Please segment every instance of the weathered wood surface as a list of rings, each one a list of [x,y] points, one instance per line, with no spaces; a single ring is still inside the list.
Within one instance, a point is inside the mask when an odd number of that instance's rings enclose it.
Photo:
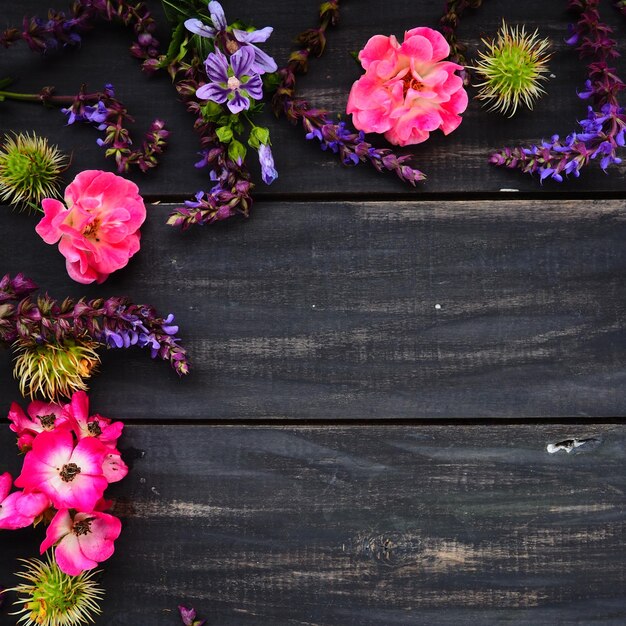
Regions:
[[[231,418],[534,417],[622,416],[625,410],[626,316],[626,226],[622,201],[424,202],[262,203],[252,219],[183,234],[164,225],[168,206],[151,207],[140,254],[102,286],[76,286],[65,274],[63,258],[53,246],[44,246],[32,228],[33,217],[3,213],[6,237],[4,271],[24,271],[55,296],[125,294],[176,315],[193,363],[193,373],[181,382],[165,363],[153,362],[138,350],[106,353],[100,375],[93,379],[94,398],[125,418]],[[19,394],[10,373],[9,356],[4,351],[0,368],[0,395],[11,399]],[[21,254],[24,249],[38,251],[29,258]]]
[[[411,624],[623,624],[626,620],[625,521],[626,429],[618,425],[578,426],[473,426],[262,428],[250,427],[128,426],[122,440],[123,455],[132,461],[132,473],[114,488],[124,529],[113,558],[107,563],[101,580],[108,593],[98,626],[165,626],[178,623],[174,612],[178,603],[193,604],[212,626],[251,624],[366,625]],[[0,534],[0,584],[11,585],[15,559],[32,554],[41,538],[41,529]],[[588,440],[572,452],[547,453],[546,446],[574,437]],[[0,429],[1,450],[12,450],[11,432]],[[17,455],[3,453],[13,471],[17,471]]]
[[[548,95],[538,102],[533,112],[523,112],[511,120],[486,111],[473,99],[460,128],[448,137],[435,132],[429,141],[412,148],[417,164],[428,174],[428,181],[413,190],[390,175],[379,175],[366,165],[347,171],[336,159],[305,139],[302,131],[267,114],[280,178],[269,188],[260,183],[255,195],[311,195],[406,193],[420,197],[434,193],[481,194],[507,188],[543,194],[622,192],[625,186],[626,165],[617,166],[608,177],[596,166],[585,172],[582,178],[563,186],[548,180],[541,186],[536,179],[486,165],[490,150],[517,142],[521,143],[579,130],[576,121],[586,116],[586,104],[575,95],[584,86],[585,72],[576,52],[563,42],[571,16],[566,11],[567,0],[528,0],[520,4],[504,0],[488,0],[481,9],[465,18],[458,35],[468,43],[472,59],[481,38],[494,36],[504,16],[510,23],[523,23],[553,40],[554,56],[549,66],[555,77],[547,84]],[[156,116],[165,119],[172,130],[171,147],[157,171],[134,177],[143,193],[161,197],[186,197],[209,184],[206,174],[193,169],[198,144],[189,118],[165,75],[149,78],[141,74],[137,61],[126,52],[132,36],[122,27],[103,25],[85,37],[81,49],[39,57],[20,44],[0,54],[0,76],[10,75],[20,80],[14,85],[16,91],[37,92],[45,85],[55,85],[59,94],[75,94],[83,82],[95,91],[109,81],[116,86],[117,94],[136,118],[139,135]],[[300,93],[316,105],[344,114],[348,91],[361,72],[349,53],[361,48],[370,36],[378,33],[402,35],[405,30],[420,25],[435,27],[441,15],[443,2],[342,1],[342,23],[329,34],[327,51],[321,59],[312,61],[310,75],[300,81]],[[60,112],[6,101],[0,104],[0,130],[36,130],[76,155],[69,175],[91,168],[113,168],[103,158],[93,129],[67,127]],[[239,17],[258,26],[272,25],[276,30],[266,46],[280,65],[286,63],[294,35],[316,24],[317,0],[300,2],[297,10],[251,0],[224,3],[229,19]],[[44,15],[50,3],[40,0],[3,3],[2,22],[7,25],[19,25],[24,13]],[[621,35],[626,23],[606,2],[601,6],[603,16]],[[165,43],[169,35],[157,1],[149,3],[161,20],[160,39]],[[626,76],[626,63],[623,58],[616,60],[617,71]]]

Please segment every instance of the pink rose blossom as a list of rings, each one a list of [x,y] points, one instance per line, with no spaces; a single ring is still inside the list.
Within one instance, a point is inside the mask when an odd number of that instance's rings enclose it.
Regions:
[[[106,447],[113,451],[115,451],[117,441],[121,435],[124,426],[121,421],[112,422],[112,420],[101,416],[97,414],[89,417],[89,400],[87,394],[83,391],[79,391],[72,394],[71,402],[63,408],[64,417],[69,420],[76,435],[79,440],[88,437],[95,437]]]
[[[60,428],[69,428],[68,417],[62,413],[62,407],[57,404],[47,403],[40,401],[34,401],[29,404],[27,410],[28,416],[17,403],[12,403],[9,412],[8,417],[11,423],[9,428],[18,435],[18,446],[21,452],[26,452],[31,448],[33,439],[39,432],[50,431]]]
[[[114,542],[118,537],[121,531],[121,523],[119,519],[111,515],[96,511],[90,513],[78,512],[72,516],[68,509],[60,509],[52,520],[47,530],[45,539],[40,547],[41,553],[55,545],[55,559],[60,569],[68,575],[77,576],[82,572],[96,567],[98,563],[108,559],[114,552]]]
[[[91,510],[102,496],[108,482],[103,473],[103,464],[108,451],[106,447],[94,437],[82,439],[74,447],[74,439],[71,432],[63,430],[41,433],[33,440],[32,448],[25,457],[21,474],[15,481],[15,485],[23,488],[27,492],[41,491],[50,498],[55,508],[73,508],[84,511]]]
[[[447,135],[458,127],[462,120],[460,115],[467,107],[468,99],[461,77],[453,73],[464,68],[456,63],[443,61],[449,54],[449,45],[438,31],[425,27],[419,27],[406,32],[402,45],[392,36],[376,35],[369,40],[358,56],[366,73],[353,84],[348,100],[347,113],[351,114],[356,128],[365,132],[383,133],[390,143],[401,146],[420,143],[428,139],[430,132],[440,128]]]
[[[26,493],[18,491],[9,494],[12,484],[12,479],[10,474],[7,472],[0,476],[0,529],[15,529],[27,527],[33,523],[36,517],[42,514],[50,505],[49,499],[43,493]]]
[[[139,229],[146,217],[145,205],[134,183],[113,173],[96,170],[87,170],[78,174],[65,190],[65,206],[58,200],[47,198],[42,201],[44,216],[36,227],[36,231],[48,245],[59,242],[59,250],[66,258],[66,267],[70,277],[80,283],[103,282],[109,274],[127,265],[128,261],[140,248],[140,236]]]

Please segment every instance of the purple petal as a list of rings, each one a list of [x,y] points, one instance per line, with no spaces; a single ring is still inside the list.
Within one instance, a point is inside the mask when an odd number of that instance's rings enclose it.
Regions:
[[[242,47],[233,54],[230,59],[231,66],[234,74],[237,78],[250,73],[255,57],[254,51],[248,46]]]
[[[124,344],[123,337],[119,334],[114,332],[107,329],[105,332],[109,345],[113,347],[122,348]]]
[[[219,104],[225,103],[230,92],[230,89],[225,89],[214,83],[209,83],[197,89],[196,93],[196,97],[201,100],[211,100]]]
[[[191,32],[202,37],[211,38],[215,37],[217,31],[213,28],[205,24],[198,19],[193,18],[185,21],[184,24],[187,29]]]
[[[250,104],[249,99],[247,98],[237,90],[234,94],[234,98],[227,103],[227,105],[232,114],[236,114],[240,112],[249,108]]]
[[[248,81],[242,85],[245,90],[253,99],[258,100],[262,99],[263,95],[263,84],[261,78],[257,75],[253,75]]]
[[[213,0],[208,4],[208,8],[210,13],[211,20],[216,28],[221,31],[226,30],[227,24],[224,11],[220,3],[215,0]]]
[[[273,31],[273,27],[266,27],[262,29],[251,31],[245,31],[237,29],[233,29],[233,33],[236,39],[242,43],[261,43],[266,41],[271,35]]]
[[[215,82],[228,82],[228,59],[221,51],[217,50],[216,51],[208,55],[205,61],[205,69],[209,78]]]
[[[266,73],[273,73],[278,69],[275,60],[265,52],[256,46],[249,44],[249,47],[253,49],[255,53],[255,58],[253,68],[253,70],[260,74]]]

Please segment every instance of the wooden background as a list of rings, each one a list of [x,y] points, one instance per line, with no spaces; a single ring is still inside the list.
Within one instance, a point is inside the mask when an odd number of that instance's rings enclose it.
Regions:
[[[63,257],[34,234],[35,216],[2,210],[1,274],[23,271],[54,297],[126,295],[176,315],[194,372],[184,380],[140,351],[108,352],[90,393],[93,410],[128,423],[121,445],[132,472],[112,490],[125,529],[101,578],[107,594],[98,626],[177,625],[176,604],[194,605],[210,626],[260,624],[355,625],[430,624],[622,624],[626,623],[624,525],[626,372],[625,165],[614,167],[607,176],[596,165],[562,186],[491,167],[485,163],[492,148],[574,131],[587,108],[575,95],[585,78],[575,53],[563,43],[568,19],[564,2],[490,0],[464,21],[459,33],[473,52],[482,36],[494,34],[502,19],[523,23],[555,41],[548,96],[511,120],[484,111],[472,100],[460,128],[448,137],[437,135],[412,150],[429,179],[415,190],[364,165],[348,170],[304,137],[302,131],[266,114],[280,177],[270,188],[258,185],[252,217],[181,233],[163,224],[170,209],[209,183],[195,168],[197,142],[188,117],[166,76],[144,77],[126,50],[132,37],[120,27],[105,24],[85,37],[80,49],[40,58],[20,45],[1,53],[0,74],[16,77],[15,92],[55,85],[58,93],[74,94],[84,81],[93,90],[110,81],[135,118],[138,136],[157,115],[172,129],[171,145],[157,171],[132,177],[151,205],[138,256],[101,286],[80,286],[66,276]],[[437,24],[443,2],[345,0],[341,25],[330,34],[327,51],[300,83],[300,92],[314,103],[341,114],[359,69],[350,56],[372,35]],[[74,156],[67,180],[83,169],[113,169],[103,158],[93,129],[68,127],[58,110],[6,101],[0,104],[0,131],[37,131]],[[276,27],[267,49],[284,64],[296,33],[315,24],[317,2],[223,1],[228,17]],[[37,554],[41,529],[0,533],[0,586],[15,585],[16,559]],[[49,5],[41,0],[3,3],[0,27],[19,24],[24,13],[44,15]],[[0,415],[19,397],[8,352],[0,353]],[[0,419],[0,471],[18,472],[20,462],[5,418]],[[602,14],[615,28],[622,48],[626,23],[605,1]],[[0,613],[0,624],[14,624],[5,606]],[[574,438],[585,443],[569,452]],[[148,2],[160,18],[159,2]]]

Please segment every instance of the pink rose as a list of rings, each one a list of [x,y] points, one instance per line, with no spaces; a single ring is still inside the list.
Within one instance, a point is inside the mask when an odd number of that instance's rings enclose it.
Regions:
[[[67,419],[79,441],[87,437],[95,437],[110,451],[115,451],[117,441],[121,435],[124,427],[123,423],[119,421],[113,422],[111,419],[103,417],[98,414],[89,416],[89,399],[87,395],[84,391],[77,391],[72,396],[70,403],[64,406],[62,414]]]
[[[98,563],[108,559],[114,552],[114,541],[118,538],[121,531],[121,523],[119,519],[111,515],[96,511],[90,513],[78,512],[74,513],[67,509],[60,509],[52,520],[47,530],[45,539],[41,545],[41,553],[55,545],[55,559],[60,569],[68,575],[77,576],[82,572],[95,568]]]
[[[75,446],[72,433],[65,430],[38,433],[33,441],[32,448],[25,456],[21,474],[15,481],[15,486],[22,488],[28,493],[41,492],[48,496],[55,508],[70,508],[84,511],[91,510],[102,497],[109,482],[103,472],[103,465],[109,451],[96,437],[90,437],[80,440]]]
[[[12,482],[11,474],[6,472],[0,476],[0,529],[14,529],[23,528],[32,524],[36,518],[50,506],[50,500],[42,493],[25,493],[21,491],[10,493]]]
[[[419,27],[406,32],[404,40],[401,45],[394,36],[377,35],[371,38],[358,56],[366,73],[353,84],[348,100],[347,113],[351,114],[355,128],[367,132],[382,133],[390,143],[403,146],[420,143],[428,139],[430,131],[440,129],[447,135],[459,126],[462,120],[460,115],[467,107],[468,99],[461,77],[453,73],[464,68],[456,63],[443,61],[449,54],[449,45],[438,31],[425,27]]]
[[[134,183],[112,173],[96,170],[87,170],[78,174],[65,190],[65,206],[58,200],[47,198],[42,201],[44,216],[36,227],[36,231],[47,244],[59,243],[59,250],[66,258],[66,266],[69,276],[78,282],[86,284],[96,281],[101,284],[110,273],[127,265],[128,261],[140,248],[140,236],[139,229],[146,217],[145,205]]]
[[[36,435],[41,432],[70,427],[68,416],[62,414],[62,408],[59,404],[46,403],[35,400],[28,405],[27,416],[18,404],[12,403],[8,417],[11,423],[9,427],[13,431],[18,435],[18,447],[22,453],[28,452]]]

